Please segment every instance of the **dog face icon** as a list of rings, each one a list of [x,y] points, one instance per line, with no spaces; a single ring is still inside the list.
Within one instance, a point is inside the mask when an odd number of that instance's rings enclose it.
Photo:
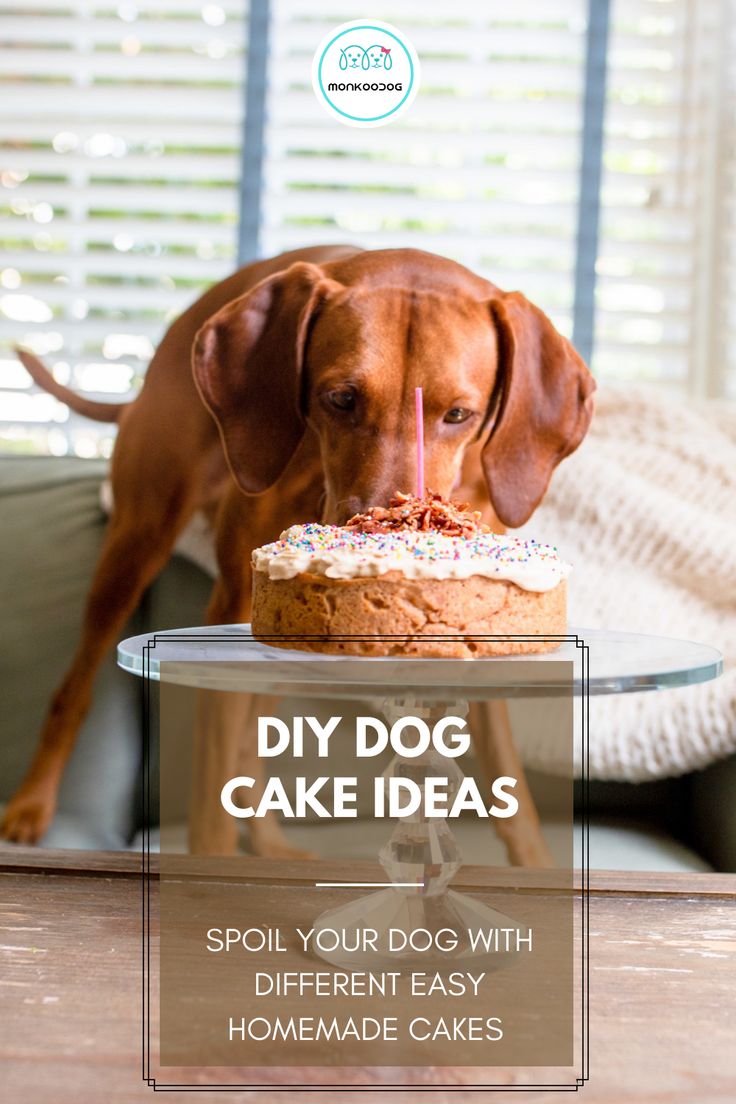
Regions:
[[[385,70],[390,70],[393,64],[390,50],[377,44],[370,47],[365,51],[368,62],[367,68],[381,68]]]
[[[339,65],[341,70],[354,69],[368,69],[370,65],[366,51],[361,47],[357,45],[352,45],[341,48],[341,53]]]

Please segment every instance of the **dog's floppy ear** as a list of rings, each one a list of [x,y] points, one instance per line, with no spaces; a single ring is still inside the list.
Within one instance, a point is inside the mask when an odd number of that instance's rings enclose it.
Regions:
[[[286,270],[268,277],[215,314],[198,332],[193,348],[192,365],[195,381],[203,401],[217,421],[230,468],[241,489],[250,494],[260,493],[277,481],[300,442],[306,429],[300,406],[302,363],[306,336],[316,307],[336,285],[315,265],[297,261]]]
[[[595,382],[582,359],[567,340],[559,334],[547,317],[521,294],[500,292],[489,301],[496,330],[498,349],[497,406],[496,417],[482,454],[482,461],[491,500],[499,519],[510,527],[520,526],[529,518],[544,495],[555,466],[578,447],[587,430],[592,416],[592,398]]]

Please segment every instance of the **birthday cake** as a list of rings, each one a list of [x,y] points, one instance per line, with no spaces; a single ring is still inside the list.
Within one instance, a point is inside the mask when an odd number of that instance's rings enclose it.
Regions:
[[[315,524],[295,525],[283,532],[279,540],[253,550],[253,635],[275,645],[345,655],[457,658],[548,652],[558,646],[553,638],[567,631],[566,579],[570,569],[553,547],[532,540],[492,533],[475,512],[429,493],[422,498],[397,493],[387,507],[377,507],[351,518],[344,527]]]

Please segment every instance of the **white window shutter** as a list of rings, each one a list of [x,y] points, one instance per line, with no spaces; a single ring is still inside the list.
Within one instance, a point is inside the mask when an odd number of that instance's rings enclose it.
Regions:
[[[26,14],[16,0],[1,0],[3,97],[0,113],[0,415],[6,449],[90,455],[109,451],[111,428],[77,418],[62,405],[34,388],[11,352],[13,343],[23,343],[41,355],[60,380],[98,397],[123,399],[137,390],[153,348],[170,320],[205,286],[233,269],[237,222],[245,5],[244,0],[49,0]]]
[[[311,58],[322,37],[337,24],[366,14],[360,0],[273,0],[262,247],[267,254],[306,243],[351,242],[373,248],[406,246],[430,250],[454,258],[506,288],[519,288],[546,309],[565,332],[571,330],[586,3],[582,0],[517,0],[512,6],[500,0],[454,0],[450,6],[403,0],[370,11],[372,16],[395,24],[413,41],[421,60],[421,87],[411,111],[387,127],[364,130],[337,125],[315,100],[309,79]]]
[[[724,156],[727,126],[733,131],[733,93],[728,95],[724,55],[733,39],[734,0],[613,0],[610,39],[608,93],[598,266],[595,369],[603,377],[644,380],[694,395],[723,395],[728,385],[723,343],[723,255],[727,231],[726,210],[733,201],[733,177],[728,174]]]
[[[168,321],[205,286],[235,265],[246,3],[234,0],[120,0],[116,8],[96,0],[48,0],[32,19],[18,14],[17,0],[0,0],[4,30],[0,187],[0,429],[11,448],[89,454],[110,449],[110,429],[82,421],[33,388],[8,349],[21,341],[43,354],[60,379],[95,395],[123,397],[136,390],[152,348]],[[454,0],[448,7],[417,0],[398,0],[370,14],[398,25],[414,42],[422,62],[422,88],[410,112],[389,126],[365,131],[338,125],[317,103],[310,85],[311,54],[328,29],[366,13],[360,0],[271,0],[260,252],[265,255],[307,244],[350,241],[366,247],[415,246],[453,257],[506,288],[520,288],[570,334],[573,309],[587,0]],[[693,394],[736,393],[734,251],[736,206],[733,113],[736,0],[612,0],[597,291],[595,370],[600,377],[646,379]]]

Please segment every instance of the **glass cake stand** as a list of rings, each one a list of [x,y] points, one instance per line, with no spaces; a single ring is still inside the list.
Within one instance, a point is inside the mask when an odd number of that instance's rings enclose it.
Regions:
[[[118,645],[118,665],[136,675],[201,689],[300,697],[371,701],[390,723],[406,715],[424,718],[430,725],[445,716],[465,717],[469,701],[493,698],[540,697],[571,693],[597,695],[655,691],[701,683],[719,677],[723,658],[714,647],[690,641],[601,630],[570,630],[555,651],[541,655],[453,660],[333,656],[276,647],[254,640],[248,624],[175,630],[133,637]],[[524,930],[515,921],[466,894],[451,891],[449,885],[463,858],[445,819],[424,817],[420,812],[399,820],[378,856],[389,880],[388,888],[368,894],[319,916],[314,927],[353,930],[369,927],[379,932],[378,946],[364,960],[339,948],[321,955],[334,966],[353,968],[414,961],[410,951],[403,957],[389,951],[387,940],[390,928],[467,931],[481,926]],[[384,775],[411,778],[421,786],[432,775],[449,779],[449,799],[463,778],[455,759],[447,759],[431,749],[419,756],[395,756]],[[488,960],[488,954],[459,938],[455,952],[442,958],[467,963]]]
[[[722,655],[712,646],[680,639],[593,629],[570,629],[556,651],[540,655],[452,660],[333,656],[276,647],[256,641],[248,624],[189,628],[140,635],[121,641],[116,652],[119,666],[130,673],[159,680],[161,663],[165,663],[165,681],[206,689],[348,699],[385,696],[394,692],[413,692],[433,700],[451,695],[460,688],[465,699],[486,699],[494,694],[498,664],[504,664],[504,679],[498,696],[546,694],[558,679],[546,666],[557,661],[576,661],[580,654],[577,642],[590,647],[588,688],[591,695],[654,691],[706,682],[722,674]],[[437,672],[439,664],[453,666],[453,684],[438,683]],[[508,665],[519,666],[518,685],[512,685]],[[582,679],[576,669],[574,691],[582,692]],[[532,676],[525,670],[531,662],[535,668]]]

